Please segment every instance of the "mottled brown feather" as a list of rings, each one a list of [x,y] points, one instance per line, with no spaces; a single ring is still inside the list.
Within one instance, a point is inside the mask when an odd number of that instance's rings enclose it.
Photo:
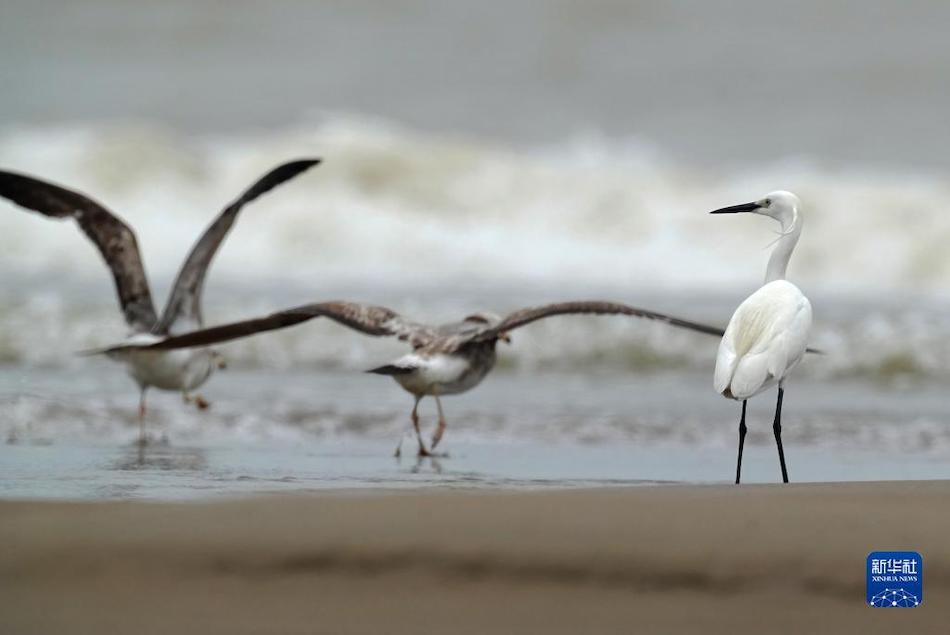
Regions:
[[[482,331],[472,338],[477,341],[484,341],[497,338],[504,333],[541,319],[558,315],[580,314],[625,315],[659,321],[673,326],[720,337],[725,333],[723,329],[685,320],[664,314],[619,303],[603,301],[572,301],[525,308],[510,314],[498,324]]]
[[[27,176],[0,170],[0,195],[23,207],[54,218],[74,218],[87,236],[93,241],[112,273],[120,305],[127,323],[136,331],[149,331],[156,322],[156,316],[144,268],[134,233],[124,222],[97,202],[79,193]]]
[[[407,321],[394,311],[384,307],[347,302],[335,301],[305,305],[273,313],[267,316],[199,330],[168,338],[145,348],[161,350],[210,345],[268,331],[289,327],[315,318],[324,317],[365,334],[375,336],[393,336],[408,342],[415,347],[421,346],[436,337],[432,329],[423,325]],[[118,347],[114,350],[127,347]]]
[[[618,303],[599,301],[566,302],[528,308],[514,312],[494,326],[481,319],[433,327],[410,321],[388,308],[341,301],[335,301],[301,306],[273,313],[267,316],[199,330],[169,338],[144,348],[157,349],[172,349],[210,345],[259,333],[288,327],[319,317],[324,317],[363,333],[374,336],[393,336],[407,342],[421,354],[455,353],[467,346],[489,342],[500,337],[503,333],[546,317],[568,314],[619,314],[657,320],[671,325],[721,337],[723,330],[717,328]]]
[[[320,159],[306,159],[289,162],[276,167],[256,182],[238,198],[225,208],[196,243],[181,267],[162,315],[153,332],[160,334],[168,333],[178,318],[188,318],[195,324],[201,326],[203,322],[201,303],[204,282],[211,262],[220,246],[230,230],[243,207],[265,193],[320,163]]]

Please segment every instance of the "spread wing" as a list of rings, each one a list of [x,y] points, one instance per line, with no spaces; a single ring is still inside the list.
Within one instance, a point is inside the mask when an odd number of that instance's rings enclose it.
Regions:
[[[124,222],[98,203],[79,193],[27,176],[0,170],[0,195],[23,207],[53,218],[73,218],[98,249],[112,273],[120,305],[127,323],[134,331],[149,331],[157,320],[147,280],[134,233]]]
[[[145,348],[155,350],[164,350],[205,346],[249,336],[259,333],[286,328],[315,318],[324,317],[360,332],[373,336],[393,336],[408,342],[417,348],[429,342],[438,335],[430,327],[409,321],[388,308],[349,302],[334,301],[300,306],[257,318],[194,331],[169,337],[151,345],[120,345],[100,352],[112,352],[134,348]]]
[[[678,327],[716,336],[723,336],[724,330],[719,328],[689,321],[671,316],[618,303],[602,301],[573,301],[526,308],[512,313],[495,326],[483,330],[473,336],[472,341],[485,341],[499,337],[503,333],[521,327],[541,319],[558,315],[577,314],[624,315],[654,320]]]
[[[193,323],[200,326],[203,322],[201,311],[201,298],[205,279],[212,260],[236,220],[239,213],[244,206],[270,190],[302,173],[311,167],[320,163],[320,159],[307,159],[285,163],[268,172],[226,208],[208,228],[194,246],[179,272],[160,320],[153,330],[157,333],[167,333],[178,319],[183,317],[191,319]]]

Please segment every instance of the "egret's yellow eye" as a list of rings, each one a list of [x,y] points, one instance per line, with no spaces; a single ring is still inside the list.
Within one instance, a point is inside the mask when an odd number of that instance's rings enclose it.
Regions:
[[[767,198],[766,198],[763,203],[764,208],[765,207],[769,207],[771,204],[771,199]]]

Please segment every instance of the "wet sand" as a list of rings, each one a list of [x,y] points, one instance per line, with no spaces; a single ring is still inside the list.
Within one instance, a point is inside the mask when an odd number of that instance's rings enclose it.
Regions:
[[[371,633],[790,632],[944,632],[950,620],[950,481],[930,482],[725,486],[668,486],[552,492],[343,493],[293,497],[277,496],[209,503],[0,503],[0,633]],[[924,557],[924,604],[915,610],[882,611],[864,607],[864,558],[874,549],[917,549]]]

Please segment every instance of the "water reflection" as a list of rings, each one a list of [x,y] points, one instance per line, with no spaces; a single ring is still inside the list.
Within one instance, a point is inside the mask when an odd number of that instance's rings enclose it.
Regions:
[[[443,473],[443,468],[439,459],[448,457],[447,453],[442,455],[417,456],[415,464],[410,469],[411,473],[418,474],[430,473],[440,475]]]
[[[166,443],[152,444],[141,444],[135,443],[122,449],[123,453],[113,465],[111,470],[122,471],[147,470],[152,471],[202,471],[206,469],[208,464],[207,452],[204,448],[172,446]]]

